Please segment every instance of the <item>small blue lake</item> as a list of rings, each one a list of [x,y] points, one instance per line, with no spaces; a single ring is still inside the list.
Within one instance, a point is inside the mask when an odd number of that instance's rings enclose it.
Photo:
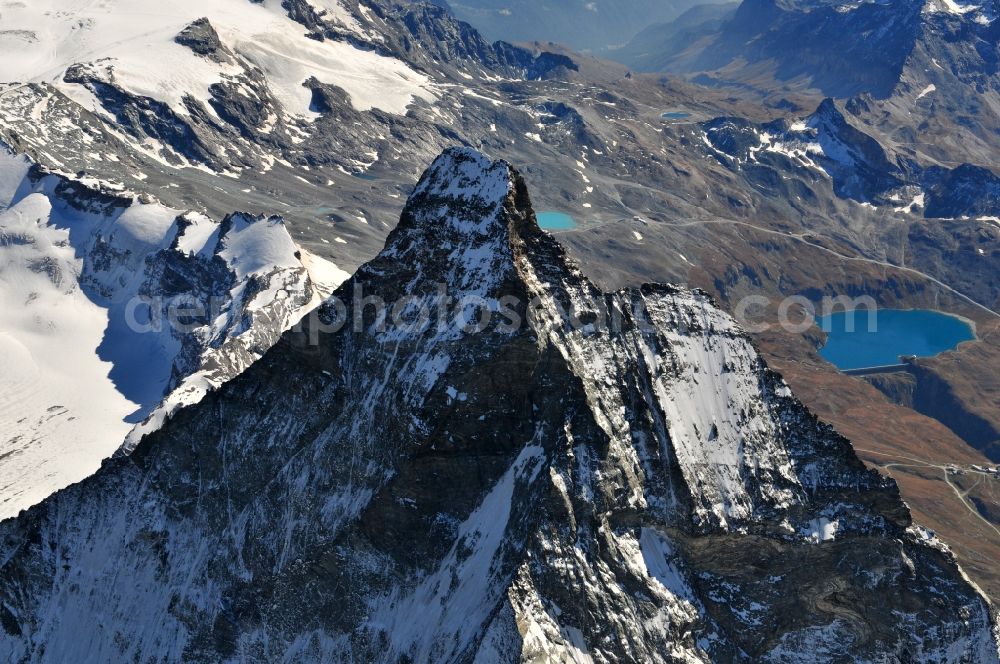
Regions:
[[[540,227],[546,230],[568,230],[576,228],[577,224],[570,215],[560,212],[546,211],[536,213],[537,220]]]
[[[682,120],[691,117],[691,113],[680,111],[669,111],[661,114],[660,117],[661,119],[670,120]]]
[[[867,310],[861,309],[853,312],[840,312],[817,319],[817,323],[828,335],[828,342],[819,352],[822,357],[841,369],[850,369],[897,364],[901,356],[930,357],[954,348],[959,344],[976,338],[972,326],[960,318],[932,310],[904,310],[880,309],[870,314]]]

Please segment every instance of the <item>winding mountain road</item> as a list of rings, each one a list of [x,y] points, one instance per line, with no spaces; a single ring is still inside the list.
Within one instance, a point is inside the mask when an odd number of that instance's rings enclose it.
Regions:
[[[914,463],[889,463],[879,465],[883,469],[914,467],[935,468],[941,471],[944,480],[962,503],[972,514],[1000,536],[1000,528],[984,517],[967,498],[968,491],[963,491],[950,480],[949,473],[949,466],[955,467],[955,464],[939,464],[901,454],[890,454],[856,447],[855,450],[860,453],[871,454],[884,457],[905,459]],[[990,473],[974,470],[970,468],[964,468],[965,472],[977,474],[985,478],[990,478]]]

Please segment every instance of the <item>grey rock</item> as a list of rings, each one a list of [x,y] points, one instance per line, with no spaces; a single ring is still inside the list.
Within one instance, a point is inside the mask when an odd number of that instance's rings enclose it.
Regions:
[[[176,42],[189,48],[199,54],[221,63],[229,63],[233,61],[233,53],[221,41],[217,32],[208,19],[203,17],[191,23],[174,38]]]

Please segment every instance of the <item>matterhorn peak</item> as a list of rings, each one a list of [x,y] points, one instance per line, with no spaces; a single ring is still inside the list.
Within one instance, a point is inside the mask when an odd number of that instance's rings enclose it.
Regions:
[[[396,274],[398,284],[408,284],[408,295],[414,295],[439,283],[446,284],[453,297],[477,295],[499,297],[512,288],[523,291],[522,275],[518,274],[517,259],[524,254],[526,241],[536,245],[541,241],[546,247],[536,246],[535,251],[548,252],[558,245],[542,240],[544,233],[538,228],[524,181],[516,169],[503,160],[494,160],[473,148],[455,147],[441,153],[423,174],[403,209],[399,223],[389,236],[382,252],[367,265],[361,268],[355,281],[370,280],[371,275]]]
[[[988,604],[932,534],[913,527],[894,484],[860,462],[848,442],[811,415],[764,363],[746,333],[703,295],[678,288],[642,288],[602,294],[536,225],[523,184],[510,166],[468,150],[448,150],[423,176],[385,250],[334,293],[323,308],[329,313],[341,298],[345,324],[312,337],[316,322],[288,332],[261,360],[197,404],[182,409],[126,457],[108,461],[98,473],[0,526],[0,656],[13,661],[69,660],[84,644],[95,661],[645,661],[998,661]],[[438,285],[451,295],[514,298],[503,323],[534,300],[535,323],[456,330],[411,318],[439,294]],[[562,318],[561,305],[584,302],[591,311],[581,326]],[[401,328],[383,324],[393,312],[401,314]],[[617,312],[620,326],[597,325]]]
[[[537,227],[527,194],[526,185],[517,170],[505,161],[493,159],[479,151],[464,147],[452,147],[442,152],[424,173],[409,198],[402,214],[399,228],[406,232],[420,227],[426,232],[434,234],[442,241],[467,242],[481,242],[490,236],[520,234],[526,225]]]
[[[461,147],[453,147],[445,150],[433,162],[420,179],[411,197],[411,203],[424,197],[435,197],[465,200],[487,206],[500,204],[511,191],[517,176],[513,168],[505,161],[492,159],[483,153],[471,148]]]

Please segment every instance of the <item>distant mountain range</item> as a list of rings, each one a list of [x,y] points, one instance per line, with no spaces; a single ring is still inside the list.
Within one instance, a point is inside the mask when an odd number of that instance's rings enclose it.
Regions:
[[[603,51],[602,55],[621,62],[641,72],[663,72],[672,70],[679,55],[698,42],[709,39],[732,19],[740,3],[739,2],[695,5],[672,21],[647,25],[626,43]]]
[[[737,5],[702,5],[671,22],[646,29],[624,47],[614,52],[615,57],[640,71],[707,72],[705,80],[730,81],[745,85],[772,83],[813,88],[828,96],[845,97],[867,92],[881,99],[892,94],[906,71],[933,65],[971,83],[980,85],[995,72],[1000,58],[997,43],[997,8],[991,3],[958,3],[952,0],[835,2],[824,0],[745,0]]]
[[[670,21],[702,0],[439,0],[439,4],[448,7],[457,17],[474,25],[489,38],[513,41],[559,42],[578,50],[599,53],[625,43],[650,24]]]

